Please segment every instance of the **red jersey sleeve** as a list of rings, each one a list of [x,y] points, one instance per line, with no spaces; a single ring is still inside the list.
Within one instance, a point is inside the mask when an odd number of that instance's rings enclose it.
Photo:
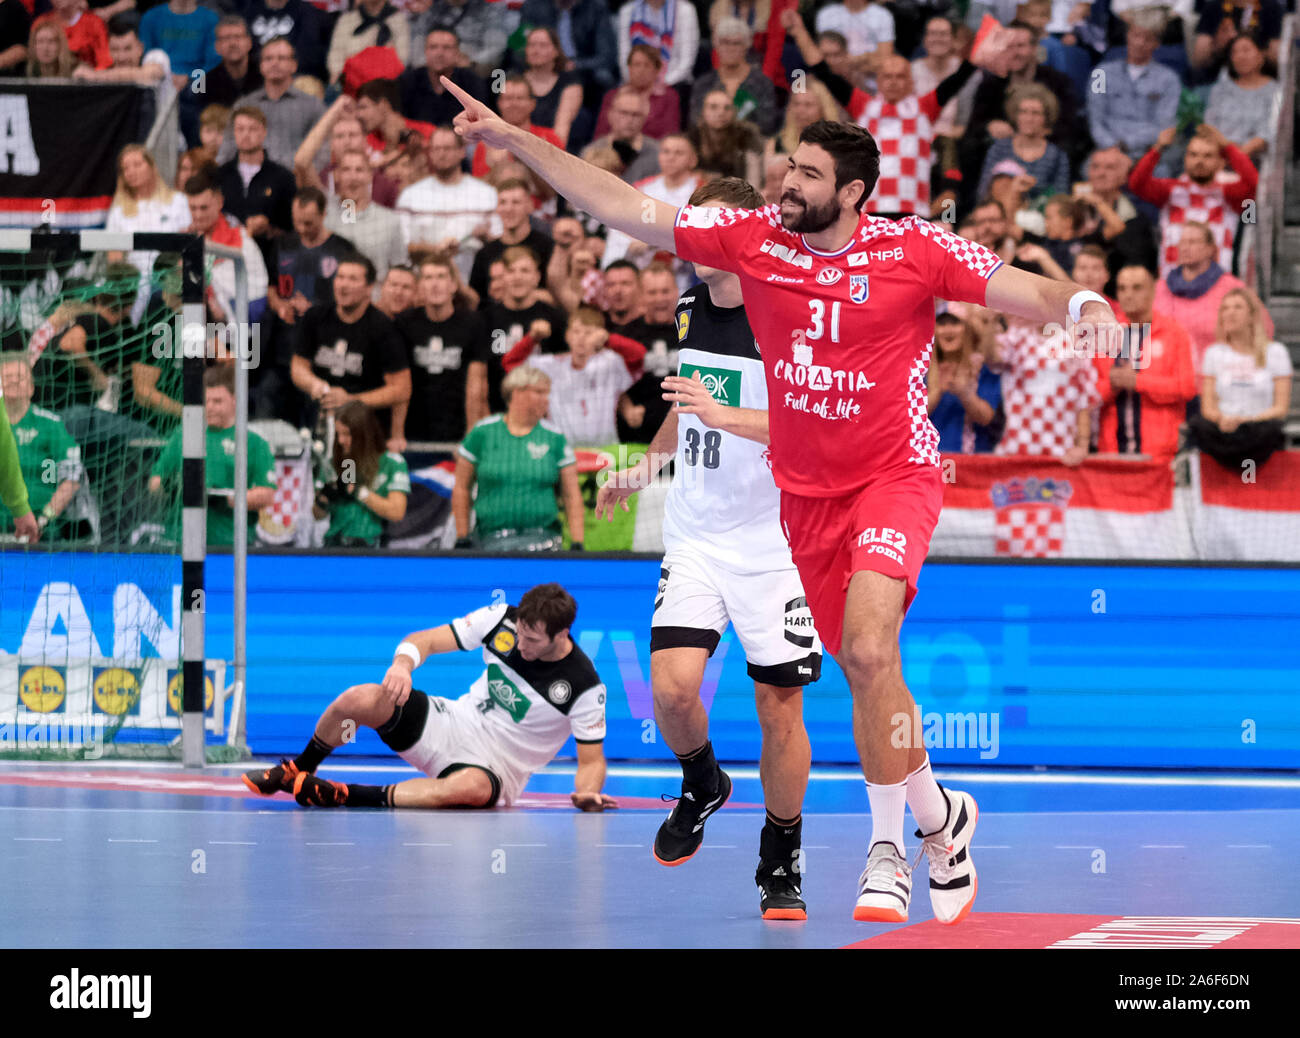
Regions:
[[[764,230],[780,226],[779,205],[770,205],[758,210],[689,206],[679,208],[674,228],[676,251],[680,259],[739,273],[743,261],[755,250],[755,240]]]
[[[907,249],[920,257],[919,267],[926,275],[936,297],[952,302],[956,301],[985,304],[988,279],[1003,263],[995,253],[973,241],[961,238],[937,224],[918,218],[911,218],[913,233]]]

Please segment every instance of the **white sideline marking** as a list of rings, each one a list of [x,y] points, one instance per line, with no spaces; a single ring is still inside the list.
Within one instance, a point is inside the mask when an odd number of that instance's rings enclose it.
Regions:
[[[12,838],[19,842],[62,842],[62,838],[44,837],[20,837],[16,836]]]
[[[207,842],[211,845],[251,846],[256,846],[256,841],[237,841],[215,840],[210,840]]]

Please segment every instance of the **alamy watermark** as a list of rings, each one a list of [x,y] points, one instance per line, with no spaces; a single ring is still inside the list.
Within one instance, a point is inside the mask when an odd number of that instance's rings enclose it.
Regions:
[[[999,732],[1001,723],[997,712],[923,712],[921,704],[915,703],[911,714],[900,712],[892,715],[890,741],[894,748],[922,748],[926,749],[979,748],[981,760],[996,759],[1000,751]]]
[[[204,324],[185,324],[178,316],[175,321],[162,322],[154,326],[151,353],[156,360],[171,360],[199,357],[209,360],[236,360],[249,370],[256,369],[260,363],[260,324],[253,322],[208,322]]]
[[[104,738],[104,721],[96,721],[90,724],[59,723],[47,721],[33,723],[7,722],[0,724],[0,753],[11,752],[37,752],[45,750],[80,751],[81,760],[98,760],[103,756]]]

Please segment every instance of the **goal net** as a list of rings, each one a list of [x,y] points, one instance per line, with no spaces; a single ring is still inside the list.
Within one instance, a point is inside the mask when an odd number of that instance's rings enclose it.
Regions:
[[[182,631],[194,631],[185,609],[211,610],[202,589],[183,587],[181,512],[184,365],[181,248],[194,242],[188,235],[149,236],[174,250],[86,248],[95,233],[36,234],[0,231],[0,383],[30,507],[40,530],[35,544],[22,537],[9,510],[0,506],[0,756],[85,760],[103,756],[180,758],[185,672]],[[203,666],[203,713],[208,759],[236,759],[242,751],[232,740],[229,645],[209,642]]]

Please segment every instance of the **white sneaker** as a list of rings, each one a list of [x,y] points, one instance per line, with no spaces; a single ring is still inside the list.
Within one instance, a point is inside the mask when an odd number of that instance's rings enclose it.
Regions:
[[[911,890],[911,868],[897,847],[890,841],[881,841],[871,845],[866,866],[859,879],[859,894],[854,912],[854,920],[895,923],[907,922]]]
[[[923,854],[929,857],[929,879],[931,902],[936,920],[943,925],[957,924],[969,914],[977,893],[977,875],[969,854],[969,847],[978,817],[978,805],[970,794],[941,788],[948,803],[948,813],[944,827],[926,837],[917,830],[916,835],[922,838],[922,847],[913,868]]]

